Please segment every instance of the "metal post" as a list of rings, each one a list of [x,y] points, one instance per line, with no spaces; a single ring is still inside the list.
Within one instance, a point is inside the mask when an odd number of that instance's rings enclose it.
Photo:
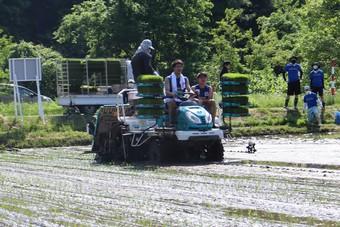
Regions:
[[[106,83],[106,87],[109,86],[108,83],[108,69],[107,58],[105,61],[105,69]]]
[[[17,77],[15,69],[15,59],[12,60],[13,68],[12,66],[13,72],[12,76],[13,75],[14,88],[16,95],[15,94],[16,100],[16,102],[15,102],[18,113],[18,115],[20,115],[21,122],[23,123],[24,119],[23,120],[23,115],[21,103],[21,98],[19,89],[18,84]],[[16,117],[18,117],[17,115]]]
[[[13,84],[13,88],[14,102],[15,114],[16,118],[18,117],[18,113],[17,102],[17,96],[15,84]],[[13,76],[13,82],[14,80],[14,63],[13,65],[12,60],[9,59],[9,63],[10,69],[12,69],[13,72],[11,72]]]
[[[90,92],[89,87],[89,76],[88,63],[88,59],[86,59],[86,73],[87,87],[87,94],[91,93]]]
[[[333,105],[335,101],[336,89],[336,76],[335,71],[337,63],[336,64],[336,59],[333,59],[331,62],[331,80],[330,84],[331,90],[332,99]]]
[[[40,83],[39,81],[41,77],[41,59],[40,57],[37,61],[36,59],[36,66],[37,70],[36,77],[36,82],[38,98],[38,101],[39,115],[44,124],[45,124],[45,119],[43,107],[41,96],[40,87]]]

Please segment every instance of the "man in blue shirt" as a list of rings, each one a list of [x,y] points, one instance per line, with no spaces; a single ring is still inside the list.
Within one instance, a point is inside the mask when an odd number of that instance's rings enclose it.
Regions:
[[[319,63],[315,62],[312,66],[313,68],[309,76],[310,80],[310,84],[312,92],[319,95],[321,99],[323,105],[323,109],[325,107],[324,98],[323,99],[324,89],[324,73],[320,68],[320,67]]]
[[[316,123],[318,126],[320,123],[320,112],[318,107],[319,105],[322,109],[322,104],[320,100],[318,98],[316,93],[312,92],[309,86],[305,86],[304,91],[305,89],[306,94],[304,97],[304,111],[307,110],[308,122],[310,125]]]
[[[197,98],[198,103],[204,107],[212,116],[213,125],[215,126],[215,119],[217,110],[215,101],[213,98],[213,88],[207,84],[208,78],[208,74],[206,73],[200,72],[202,73],[198,73],[196,77],[198,81],[198,84],[192,87],[193,92],[194,91]]]
[[[285,108],[287,109],[288,107],[290,96],[295,96],[294,103],[294,108],[297,109],[298,101],[298,97],[301,93],[301,88],[300,81],[302,78],[303,72],[301,66],[297,63],[297,59],[296,57],[292,57],[290,61],[285,67],[285,71],[288,75],[288,81],[285,74],[283,75],[284,79],[288,84],[287,96],[285,102]]]

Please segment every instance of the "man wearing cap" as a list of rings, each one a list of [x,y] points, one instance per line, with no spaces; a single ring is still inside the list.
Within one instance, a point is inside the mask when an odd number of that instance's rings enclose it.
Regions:
[[[142,41],[142,42],[135,53],[133,57],[131,63],[135,82],[137,80],[138,76],[143,75],[148,75],[152,74],[157,75],[159,74],[154,70],[151,63],[152,62],[152,58],[151,51],[155,49],[152,45],[152,41],[148,39],[146,39]]]
[[[309,124],[313,124],[315,121],[319,126],[320,122],[320,112],[318,107],[319,105],[322,109],[322,104],[320,100],[318,98],[316,93],[312,92],[309,86],[305,86],[304,89],[306,93],[304,97],[304,111],[307,110],[307,112],[308,120]]]
[[[292,57],[289,63],[285,66],[285,70],[288,74],[288,82],[285,73],[283,76],[284,80],[289,83],[288,84],[287,96],[285,102],[285,108],[287,109],[288,107],[290,96],[295,96],[294,103],[294,108],[297,109],[298,101],[298,97],[301,93],[301,88],[300,81],[302,78],[303,72],[301,66],[297,63],[297,59],[296,57]]]
[[[324,73],[322,69],[320,69],[320,66],[318,62],[314,62],[312,66],[313,68],[309,76],[310,80],[310,84],[312,92],[319,95],[323,105],[323,108],[325,108],[324,97],[323,99],[324,89]]]
[[[175,124],[176,114],[177,108],[182,102],[187,100],[187,99],[183,97],[185,92],[189,93],[193,93],[190,86],[189,79],[185,76],[182,74],[184,67],[184,63],[182,60],[178,59],[173,62],[172,63],[172,67],[173,71],[171,75],[167,76],[165,79],[165,96],[166,94],[165,102],[167,106],[169,113],[170,122],[171,124]]]
[[[212,116],[213,122],[214,127],[215,125],[215,118],[217,109],[216,108],[216,103],[214,99],[213,98],[213,91],[212,87],[207,84],[208,78],[208,74],[206,73],[200,72],[202,73],[198,73],[196,77],[198,81],[198,84],[192,87],[192,89],[195,93],[197,97],[198,101],[199,104],[205,107],[205,108]]]

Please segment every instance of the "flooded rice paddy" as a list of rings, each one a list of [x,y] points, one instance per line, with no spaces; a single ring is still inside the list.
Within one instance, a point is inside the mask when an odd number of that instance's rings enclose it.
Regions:
[[[177,164],[159,167],[138,164],[120,165],[98,165],[93,162],[94,154],[88,153],[90,147],[31,149],[0,152],[0,226],[311,226],[340,226],[340,140],[317,141],[298,139],[261,138],[256,140],[258,152],[254,154],[243,153],[246,140],[236,140],[225,144],[225,161],[221,163],[209,163]]]

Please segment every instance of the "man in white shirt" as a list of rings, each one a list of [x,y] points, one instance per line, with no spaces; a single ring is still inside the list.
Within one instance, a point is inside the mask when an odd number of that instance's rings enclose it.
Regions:
[[[172,63],[172,67],[173,71],[171,75],[167,76],[165,79],[165,93],[166,95],[165,102],[167,106],[169,113],[170,122],[171,124],[175,124],[176,114],[177,108],[182,102],[188,100],[184,97],[184,93],[190,93],[194,94],[190,86],[189,79],[185,76],[182,74],[184,67],[184,63],[182,60],[178,59]]]

